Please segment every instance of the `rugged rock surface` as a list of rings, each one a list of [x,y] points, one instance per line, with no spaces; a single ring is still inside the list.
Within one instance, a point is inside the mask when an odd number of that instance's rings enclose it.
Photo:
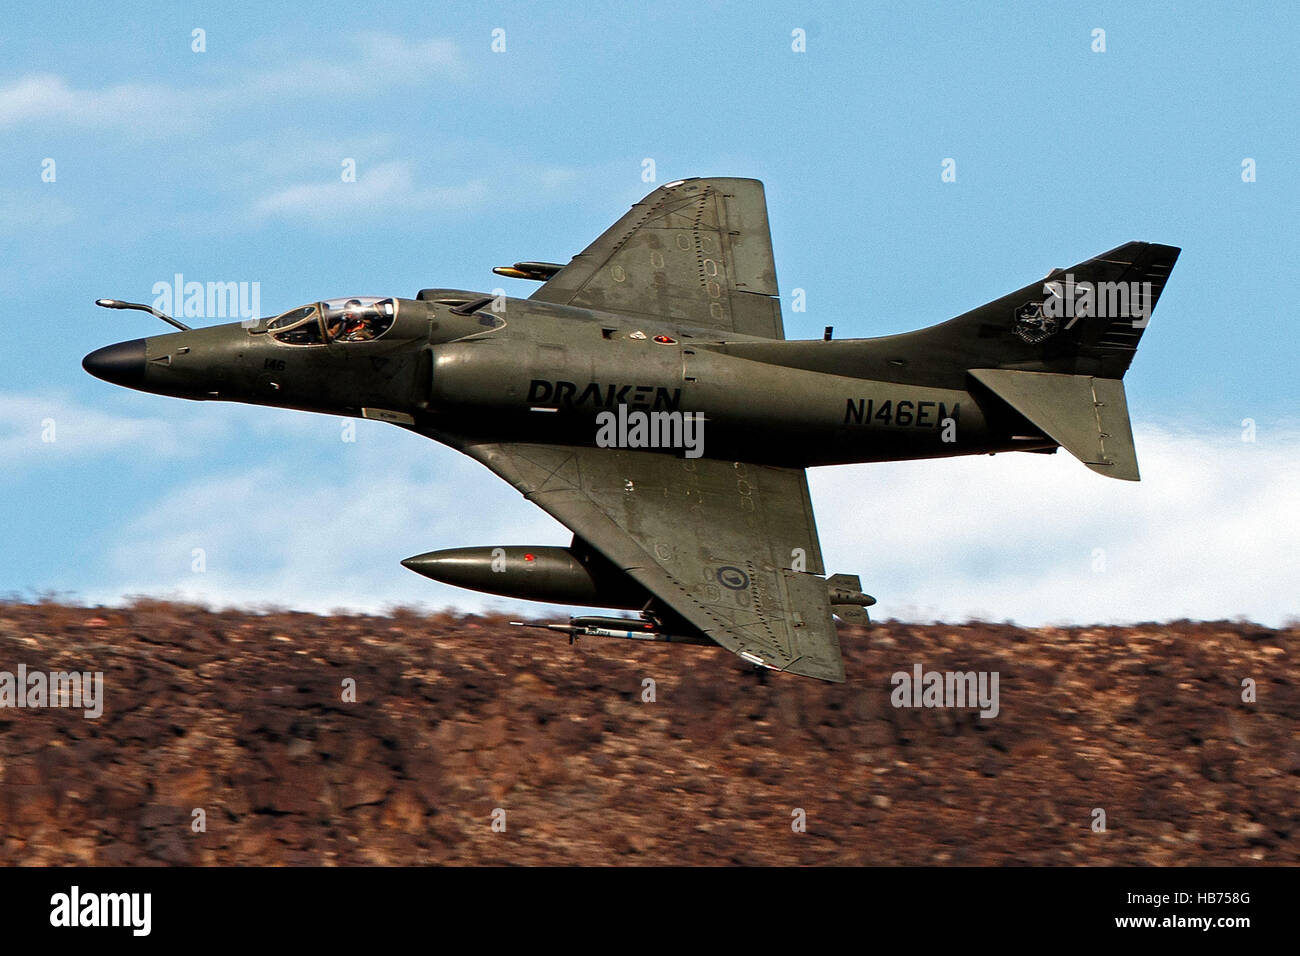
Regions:
[[[124,609],[0,604],[0,671],[103,671],[105,708],[97,720],[71,708],[0,709],[0,861],[9,864],[1224,864],[1300,862],[1300,674],[1293,656],[1298,629],[1272,630],[1237,622],[1027,630],[996,624],[918,625],[891,622],[842,632],[849,682],[836,687],[776,674],[761,682],[724,650],[588,639],[572,647],[546,634],[509,628],[504,619],[395,611],[390,617],[220,611],[143,601]],[[919,663],[927,670],[999,672],[1000,714],[983,720],[971,709],[899,709],[891,705],[891,675]],[[1241,700],[1246,677],[1257,682],[1257,702]],[[343,699],[347,679],[356,680],[356,702]],[[799,809],[806,815],[806,833],[792,830]],[[195,810],[203,810],[206,830],[194,832]],[[1097,808],[1105,811],[1105,832],[1094,830]],[[505,832],[492,828],[497,809],[504,811]],[[654,680],[654,702],[646,702],[645,679]]]

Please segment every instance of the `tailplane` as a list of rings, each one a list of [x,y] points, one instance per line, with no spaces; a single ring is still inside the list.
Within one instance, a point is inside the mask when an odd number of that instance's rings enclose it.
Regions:
[[[972,369],[969,374],[1012,407],[1090,469],[1106,476],[1124,480],[1139,481],[1136,453],[1122,380],[1090,376],[1002,369]]]

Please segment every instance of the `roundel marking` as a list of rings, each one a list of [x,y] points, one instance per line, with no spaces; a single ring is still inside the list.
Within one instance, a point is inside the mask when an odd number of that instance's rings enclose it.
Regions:
[[[750,581],[749,576],[740,568],[733,566],[725,566],[718,568],[716,575],[720,584],[731,590],[743,590],[749,587]]]

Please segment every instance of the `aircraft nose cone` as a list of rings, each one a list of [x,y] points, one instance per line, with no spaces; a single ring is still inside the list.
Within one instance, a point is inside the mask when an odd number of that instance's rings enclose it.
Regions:
[[[431,552],[403,559],[400,563],[408,569],[427,576],[433,576],[438,570],[442,562],[437,552]]]
[[[136,339],[107,346],[89,353],[83,360],[83,368],[92,375],[111,383],[131,387],[136,387],[143,384],[146,364],[145,339]]]

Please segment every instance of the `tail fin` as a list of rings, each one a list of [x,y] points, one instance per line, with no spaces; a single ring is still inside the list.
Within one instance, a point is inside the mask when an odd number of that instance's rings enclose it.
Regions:
[[[1138,481],[1139,474],[1122,380],[1180,251],[1172,246],[1132,242],[1065,270],[1054,270],[1047,278],[939,325],[912,335],[964,364],[971,376],[1094,471],[1111,477]]]
[[[1120,379],[1128,369],[1140,339],[1180,252],[1177,247],[1132,241],[1070,268],[1053,270],[1046,278],[938,325],[906,335],[907,345],[935,348],[964,362],[967,368],[1004,368]]]
[[[966,390],[1002,402],[1096,472],[1120,479],[1139,480],[1122,379],[1180,252],[1177,247],[1133,241],[1068,269],[1057,269],[1039,281],[940,324],[912,332],[846,342],[836,349],[819,343],[729,343],[731,355],[874,380]]]

